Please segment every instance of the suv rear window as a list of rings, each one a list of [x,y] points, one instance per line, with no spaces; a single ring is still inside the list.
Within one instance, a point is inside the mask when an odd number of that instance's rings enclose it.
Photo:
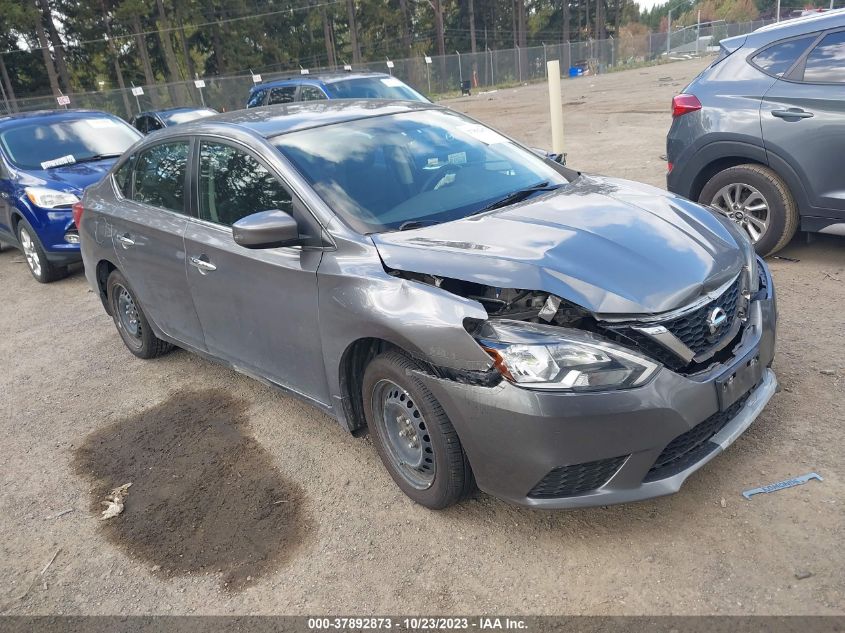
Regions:
[[[777,43],[764,49],[753,57],[751,62],[766,73],[780,77],[789,70],[816,38],[816,34]]]
[[[804,81],[814,83],[845,83],[845,31],[828,34],[813,50],[807,57],[804,74]]]

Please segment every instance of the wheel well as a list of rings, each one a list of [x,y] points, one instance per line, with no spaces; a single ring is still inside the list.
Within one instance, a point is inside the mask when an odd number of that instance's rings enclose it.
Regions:
[[[396,346],[386,340],[375,338],[363,338],[355,341],[347,347],[341,359],[339,372],[341,392],[345,416],[349,428],[353,433],[367,426],[364,410],[362,388],[364,371],[371,360],[381,353]]]
[[[17,239],[17,228],[19,223],[23,216],[19,213],[12,213],[11,218],[11,227],[12,231]]]
[[[718,173],[726,169],[740,165],[747,164],[755,164],[769,167],[763,163],[747,157],[732,156],[717,159],[710,163],[700,170],[693,182],[690,192],[690,199],[697,202],[701,192],[709,180]]]
[[[116,269],[116,266],[107,260],[102,260],[97,264],[96,271],[96,278],[101,300],[107,313],[111,314],[107,299],[107,281],[112,271]]]

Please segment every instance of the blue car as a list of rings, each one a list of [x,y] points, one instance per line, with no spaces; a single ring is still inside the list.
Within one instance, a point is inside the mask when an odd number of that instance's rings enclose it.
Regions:
[[[101,179],[119,156],[143,135],[120,119],[107,113],[92,111],[59,110],[34,112],[0,117],[0,243],[9,244],[23,251],[30,270],[37,281],[48,283],[64,277],[70,264],[81,261],[79,238],[73,218],[73,205],[79,201],[85,188]]]
[[[385,73],[367,72],[347,72],[312,75],[302,75],[258,84],[251,89],[247,103],[247,108],[304,101],[332,99],[382,99],[415,101],[430,103],[430,100],[397,78]]]

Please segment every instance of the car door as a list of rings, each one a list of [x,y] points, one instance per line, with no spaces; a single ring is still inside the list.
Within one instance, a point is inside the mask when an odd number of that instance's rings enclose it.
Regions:
[[[305,247],[247,249],[234,242],[231,227],[237,220],[257,212],[278,209],[292,214],[299,221],[301,234],[320,236],[315,221],[268,165],[243,145],[201,138],[195,151],[196,175],[197,218],[189,221],[186,236],[189,286],[203,330],[208,351],[240,368],[307,396],[323,404],[329,403],[317,321],[317,271],[322,251]]]
[[[761,109],[762,135],[767,152],[776,154],[789,163],[803,181],[815,213],[821,212],[828,217],[845,218],[845,171],[842,166],[842,157],[845,146],[845,29],[822,33],[785,75],[776,81],[763,98]]]
[[[121,167],[114,178],[121,196],[108,219],[120,268],[139,300],[146,314],[167,336],[200,350],[205,349],[202,331],[187,284],[184,235],[187,224],[188,198],[185,194],[191,144],[188,138],[164,141],[145,148]]]
[[[5,233],[7,237],[12,236],[11,219],[11,210],[13,202],[14,192],[14,184],[12,180],[11,173],[6,164],[1,154],[0,156],[0,238]]]

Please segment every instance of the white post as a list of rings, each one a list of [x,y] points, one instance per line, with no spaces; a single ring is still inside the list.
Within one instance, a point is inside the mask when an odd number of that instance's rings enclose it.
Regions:
[[[495,86],[494,65],[494,58],[493,51],[488,48],[490,54],[491,83],[491,86]]]
[[[563,123],[562,100],[560,73],[560,65],[559,60],[552,60],[547,63],[547,71],[549,90],[549,98],[552,140],[552,151],[555,153],[563,153],[564,149],[563,144]]]
[[[544,55],[544,65],[547,71],[548,67],[548,64],[546,47],[545,42],[542,42],[543,49]]]
[[[461,83],[463,82],[462,75],[461,56],[460,52],[456,50],[455,52],[457,53],[459,70],[459,82]]]
[[[671,42],[671,35],[672,11],[670,8],[668,12],[667,33],[667,48],[666,52],[667,56],[667,62],[670,56]]]
[[[776,22],[780,22],[781,4],[781,0],[777,0],[776,13]]]
[[[700,53],[699,46],[700,48],[700,35],[701,15],[701,11],[699,8],[698,13],[697,27],[696,36],[696,55],[698,56]]]

